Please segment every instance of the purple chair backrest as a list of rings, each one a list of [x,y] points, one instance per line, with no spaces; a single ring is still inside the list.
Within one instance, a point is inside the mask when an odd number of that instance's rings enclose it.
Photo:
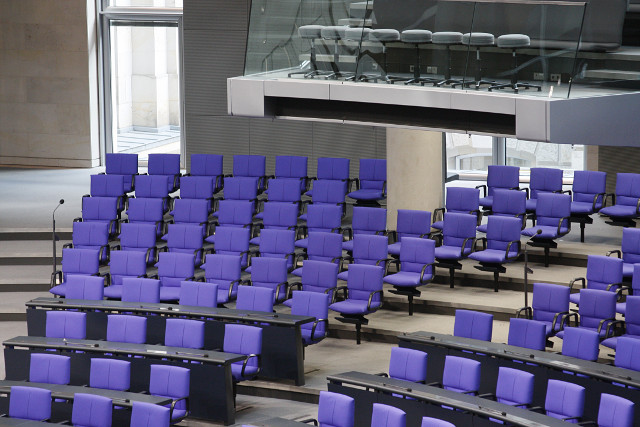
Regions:
[[[109,175],[102,174],[98,175],[91,175],[90,190],[91,196],[104,197],[118,197],[124,195],[124,177],[121,175]]]
[[[253,218],[253,212],[254,206],[253,202],[241,200],[223,200],[219,202],[218,219],[220,225],[235,227],[243,227],[252,222]]]
[[[371,427],[405,427],[406,423],[406,413],[400,409],[387,405],[378,403],[374,403],[372,412]]]
[[[215,178],[208,176],[186,176],[180,178],[180,195],[181,199],[206,199],[212,197],[215,189]]]
[[[140,316],[116,314],[114,315],[107,315],[107,341],[143,344],[146,342],[147,318]]]
[[[223,175],[223,156],[215,154],[191,154],[190,174],[193,176],[203,176],[214,177]],[[181,177],[181,194],[182,192],[183,182]]]
[[[479,201],[480,193],[479,189],[459,187],[448,187],[446,194],[446,206],[447,212],[458,213],[466,213],[468,214],[479,209]]]
[[[544,351],[546,342],[546,326],[543,322],[521,318],[511,318],[510,320],[508,338],[508,345],[511,345],[535,350]]]
[[[466,238],[470,239],[465,243],[465,248],[471,248],[473,242],[471,239],[475,238],[476,234],[477,219],[474,215],[458,213],[447,213],[444,214],[443,239],[443,244],[447,246],[462,247],[462,246]]]
[[[160,303],[160,281],[155,279],[137,278],[130,278],[122,278],[122,301],[136,302]]]
[[[602,393],[598,414],[598,427],[633,427],[634,410],[634,403],[624,398],[606,393]]]
[[[104,297],[104,277],[90,276],[72,275],[67,278],[67,288],[65,298],[70,299],[93,300],[102,300]]]
[[[545,226],[549,226],[557,228],[560,218],[565,218],[570,216],[571,204],[571,198],[568,194],[546,193],[539,194],[536,209],[536,213],[538,225]],[[568,218],[563,221],[562,227],[569,227],[569,222]]]
[[[528,372],[506,367],[500,367],[499,370],[496,388],[496,399],[498,402],[514,406],[527,405],[531,404],[533,399],[534,383],[534,375]]]
[[[51,391],[40,388],[23,386],[13,386],[10,388],[9,417],[11,418],[40,421],[48,420],[51,416]]]
[[[266,165],[266,157],[261,155],[233,155],[233,176],[260,177],[265,175]]]
[[[626,333],[630,335],[640,336],[640,295],[637,294],[632,296],[627,296],[626,303],[626,312],[625,317]]]
[[[29,381],[42,383],[68,385],[70,381],[70,357],[56,354],[36,353],[31,353],[30,357],[29,374]]]
[[[111,197],[84,197],[82,200],[82,215],[83,221],[107,221],[116,220],[118,213],[117,205],[118,203],[117,198]]]
[[[317,171],[316,173],[318,180],[348,180],[350,176],[350,160],[343,158],[321,158],[323,157],[317,159]],[[314,192],[315,190],[315,183],[314,185]]]
[[[360,159],[359,164],[360,168],[359,169],[360,188],[367,189],[382,189],[383,182],[387,181],[387,163],[386,159]]]
[[[551,193],[562,190],[562,178],[563,174],[562,170],[553,168],[530,168],[530,199],[536,199],[540,193]]]
[[[511,189],[519,187],[519,167],[514,166],[494,165],[490,165],[488,168],[487,184],[488,188],[488,196],[494,196],[494,190],[499,188],[504,189]]]
[[[112,251],[110,258],[110,267],[111,285],[122,285],[122,279],[125,277],[139,277],[146,274],[146,257],[145,252],[128,250],[122,250],[120,251]]]
[[[342,223],[342,210],[340,206],[324,205],[309,205],[307,209],[307,225],[309,232],[319,231],[330,232],[336,232],[336,229],[340,227]]]
[[[349,272],[347,284],[348,290],[348,300],[355,300],[368,301],[372,292],[382,290],[384,269],[378,266],[356,264],[352,264],[349,268]],[[373,302],[381,302],[381,293],[376,293],[371,300]]]
[[[195,269],[194,266],[194,259],[193,255],[185,253],[165,252],[159,253],[159,261],[157,265],[158,269],[158,276],[163,286],[180,287],[180,282],[194,276]]]
[[[459,337],[469,338],[487,341],[491,341],[492,335],[493,319],[493,315],[486,313],[479,312],[468,310],[457,309],[455,313],[454,331],[452,335]]]
[[[284,258],[256,257],[252,259],[251,279],[253,286],[264,287],[269,287],[274,290],[276,285],[287,281],[287,260]]]
[[[97,274],[99,271],[99,251],[96,249],[83,249],[65,248],[62,252],[62,271],[65,276],[74,274],[91,275]]]
[[[238,228],[232,227],[220,226],[216,228],[214,236],[213,235],[214,246],[216,254],[233,254],[237,255],[241,252],[249,250],[250,230],[247,228]]]
[[[106,174],[123,175],[134,175],[138,173],[138,154],[120,153],[106,153],[105,158]]]
[[[500,189],[495,189],[493,195],[493,202],[492,211],[494,215],[505,216],[513,216],[526,214],[526,194],[524,191]]]
[[[599,334],[595,331],[573,327],[565,327],[564,332],[562,350],[562,355],[592,361],[597,361],[599,350]]]
[[[593,255],[589,255],[588,258],[586,280],[587,278],[587,288],[594,289],[607,290],[607,286],[611,284],[620,284],[623,279],[623,263],[622,259],[612,257]],[[618,288],[617,286],[613,286],[610,290],[614,293]]]
[[[208,254],[205,259],[206,261],[203,267],[205,271],[205,275],[206,279],[228,281],[239,280],[241,273],[240,257],[235,255],[224,255],[215,253],[217,254]]]
[[[320,391],[318,410],[318,420],[319,424],[324,426],[345,427],[353,427],[354,423],[355,405],[355,401],[352,397],[337,393],[326,391]]]
[[[455,427],[455,425],[447,421],[431,417],[422,417],[421,427]]]
[[[284,178],[296,178],[299,183],[299,179],[307,176],[308,157],[299,156],[276,156],[275,161],[275,175],[277,179]],[[273,181],[272,179],[269,184],[269,191],[271,191],[271,185]],[[298,192],[300,187],[298,182]]]
[[[204,345],[204,322],[196,320],[170,318],[166,320],[165,337],[164,342],[165,346],[189,348],[198,349],[202,349]]]
[[[415,210],[407,210],[399,209],[397,217],[397,232],[399,241],[401,241],[403,237],[421,237],[429,234],[431,229],[431,212]]]
[[[170,408],[143,402],[132,402],[131,420],[130,425],[138,427],[170,427]]]
[[[330,262],[337,262],[337,258],[342,257],[342,235],[337,233],[313,232],[308,235],[309,236],[307,252],[309,260],[314,260]]]
[[[74,247],[82,246],[99,248],[101,246],[108,245],[109,239],[109,227],[107,223],[89,222],[73,222],[73,243]]]
[[[138,222],[156,223],[163,220],[163,202],[161,199],[153,198],[135,198],[129,200],[129,203],[127,213],[128,218],[131,223]]]
[[[425,382],[427,377],[427,353],[418,350],[398,347],[392,347],[389,365],[389,376],[396,379],[414,382]]]
[[[616,301],[616,293],[594,289],[582,289],[580,292],[580,303],[579,307],[580,325],[591,328],[598,328],[601,320],[606,319],[611,319],[615,317]],[[603,330],[607,327],[606,321],[602,326]]]
[[[260,355],[262,348],[262,328],[254,326],[234,324],[225,324],[225,330],[223,346],[223,351],[227,352],[247,355],[252,354]],[[258,367],[258,362],[257,358],[253,357],[247,362],[247,366]]]
[[[328,289],[337,287],[338,264],[311,260],[305,260],[303,263],[303,269],[301,279],[303,286],[303,290],[307,291],[324,293]]]
[[[255,200],[258,192],[257,183],[254,177],[237,176],[239,177],[225,178],[224,195],[225,200]]]
[[[298,207],[296,204],[283,202],[274,202],[270,201],[264,204],[263,223],[266,228],[290,229],[297,225],[298,217]]]
[[[424,265],[434,263],[435,261],[435,241],[430,239],[424,239],[409,237],[405,237],[403,240],[400,253],[401,271],[420,273]],[[431,274],[433,271],[433,266],[429,266],[425,271],[425,275]]]
[[[84,339],[86,338],[86,313],[54,310],[46,312],[46,329],[45,336],[51,338]]]
[[[324,319],[328,319],[328,308],[330,301],[329,295],[321,292],[298,291],[294,291],[292,295],[291,315],[312,316],[317,320]],[[326,322],[318,322],[313,337],[321,337],[325,335],[326,331]],[[301,329],[312,330],[314,323],[311,322],[300,325]]]
[[[581,417],[583,413],[585,396],[585,389],[579,385],[557,380],[549,380],[548,383],[545,401],[545,406],[546,414],[554,418]],[[569,422],[577,423],[577,420],[570,420]]]
[[[183,223],[192,223],[201,224],[207,222],[209,212],[208,209],[209,202],[207,200],[197,199],[176,199],[175,202],[173,211],[171,213],[176,224]]]
[[[204,235],[203,230],[203,226],[199,225],[185,224],[169,224],[167,236],[167,246],[171,252],[175,251],[176,252],[189,254],[193,255],[195,249],[200,249],[203,245]]]
[[[90,381],[89,386],[95,388],[124,391],[128,391],[130,387],[130,368],[131,363],[127,361],[112,359],[92,358],[90,364]]]
[[[153,224],[139,223],[123,223],[121,226],[121,232],[119,238],[122,251],[138,250],[146,252],[150,248],[156,245],[156,228]],[[110,255],[113,256],[116,251],[115,251]]]
[[[616,204],[621,205],[636,206],[639,198],[640,198],[640,174],[630,173],[617,173],[616,190]]]
[[[287,202],[291,203],[300,201],[301,197],[301,187],[300,180],[295,178],[277,178],[269,180],[268,195],[268,200],[271,202]]]
[[[253,286],[240,286],[238,289],[236,306],[236,310],[260,311],[269,313],[273,313],[274,290],[269,288]]]
[[[295,232],[292,230],[265,229],[261,231],[259,248],[261,257],[284,257],[284,255],[293,253],[295,249]]]
[[[136,179],[136,199],[143,198],[163,198],[168,196],[168,187],[170,182],[170,177],[166,175],[139,175]]]
[[[635,338],[625,337],[619,337],[617,340],[615,359],[615,366],[636,371],[640,371],[640,340]]]
[[[313,188],[312,199],[313,203],[330,204],[344,203],[346,194],[346,187],[343,182],[334,180],[318,180],[314,183]]]
[[[154,153],[148,155],[148,171],[149,175],[176,175],[180,174],[180,154]]]
[[[478,391],[480,384],[480,379],[481,363],[475,360],[454,356],[446,356],[445,361],[442,384],[444,389],[450,390],[463,393],[474,393]]]
[[[353,254],[354,262],[360,264],[376,265],[379,261],[387,259],[388,254],[388,240],[387,236],[367,235],[358,235],[354,237]]]
[[[361,207],[356,206],[353,209],[352,227],[354,235],[359,234],[382,234],[386,229],[386,222],[387,210],[383,208]]]
[[[173,399],[178,399],[189,396],[190,384],[190,369],[176,366],[162,365],[150,365],[150,371],[149,394],[170,397]],[[185,401],[180,401],[175,407],[181,409],[185,408]]]
[[[182,305],[208,307],[214,308],[217,307],[217,301],[218,285],[211,283],[206,283],[190,281],[182,281],[180,288],[180,295],[179,304]]]
[[[491,216],[488,218],[487,233],[487,248],[492,249],[505,251],[511,241],[519,242],[521,235],[522,220],[514,217]],[[519,247],[518,243],[513,243],[509,249],[510,256],[518,253]]]
[[[554,284],[540,283],[533,283],[533,298],[532,302],[533,314],[533,320],[552,322],[556,313],[569,312],[569,301],[570,290],[567,286],[563,286]],[[558,318],[557,320],[557,326],[561,325]]]
[[[607,176],[606,172],[594,171],[574,171],[574,179],[572,188],[573,194],[573,201],[578,202],[593,203],[595,195],[607,192],[606,191],[606,180]],[[599,196],[596,203],[596,209],[601,208],[603,203],[603,196]]]
[[[628,228],[623,228],[622,242],[621,244],[622,258],[625,263],[631,263],[633,264],[640,263],[640,229]]]

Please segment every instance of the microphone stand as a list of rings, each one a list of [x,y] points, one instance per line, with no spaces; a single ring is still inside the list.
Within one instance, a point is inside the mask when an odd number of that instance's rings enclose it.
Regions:
[[[59,203],[52,213],[52,236],[53,258],[53,274],[55,274],[57,267],[57,260],[56,241],[59,240],[58,236],[56,235],[55,226],[55,213],[58,208],[63,204],[64,204],[64,199],[60,199]]]
[[[523,288],[524,296],[524,307],[529,307],[528,300],[528,274],[533,274],[533,270],[528,267],[528,250],[529,242],[542,232],[542,230],[538,229],[537,232],[526,241],[524,247],[524,290]]]

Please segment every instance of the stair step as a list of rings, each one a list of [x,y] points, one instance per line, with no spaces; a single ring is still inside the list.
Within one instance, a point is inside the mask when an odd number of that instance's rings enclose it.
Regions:
[[[51,228],[0,228],[0,241],[11,240],[42,240],[51,242],[52,234]],[[56,227],[56,233],[61,240],[71,240],[72,236],[72,228],[64,227],[66,228],[60,228]]]

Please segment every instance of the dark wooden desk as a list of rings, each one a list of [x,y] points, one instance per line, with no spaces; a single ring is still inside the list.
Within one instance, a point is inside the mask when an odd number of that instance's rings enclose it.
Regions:
[[[44,352],[48,350],[54,350],[71,358],[71,385],[89,384],[91,358],[97,357],[122,359],[131,362],[131,391],[136,392],[148,390],[151,364],[162,364],[186,367],[191,370],[190,381],[190,409],[193,417],[219,421],[232,425],[235,420],[235,408],[231,370],[231,364],[246,359],[243,355],[211,351],[152,345],[108,342],[92,340],[78,340],[29,336],[13,338],[4,342],[6,379],[20,381],[29,379],[30,356],[31,352]]]
[[[589,420],[596,420],[599,406],[601,393],[607,393],[627,398],[640,406],[640,390],[631,388],[640,388],[640,372],[625,369],[601,363],[587,361],[558,354],[502,344],[423,331],[399,335],[399,346],[425,351],[428,355],[427,382],[441,381],[445,357],[449,355],[460,356],[480,361],[482,365],[480,393],[494,393],[499,368],[503,366],[530,372],[535,375],[534,394],[534,405],[544,406],[548,379],[556,379],[581,385],[586,388],[585,417]],[[640,411],[635,412],[635,423],[640,426]]]
[[[483,398],[463,394],[427,385],[408,382],[360,372],[348,372],[327,377],[329,391],[340,393],[353,397],[356,401],[355,416],[355,426],[370,426],[373,403],[384,403],[401,409],[407,413],[407,425],[420,425],[422,417],[427,416],[446,420],[460,426],[496,426],[489,418],[501,420],[511,425],[527,427],[542,426],[559,427],[569,425],[564,422],[539,413],[511,406]],[[457,410],[442,408],[443,404]]]
[[[36,427],[44,427],[51,424],[30,420],[25,420],[21,419],[4,417],[0,417],[0,426],[5,426]]]
[[[270,419],[255,424],[256,426],[273,427],[300,427],[305,426],[309,427],[314,425],[310,423],[304,423],[292,420],[277,417]]]
[[[107,300],[97,301],[54,298],[37,298],[26,303],[28,332],[28,336],[45,336],[46,318],[46,311],[53,309],[72,309],[87,312],[87,339],[106,339],[107,314],[118,313],[130,313],[147,317],[148,322],[147,335],[147,343],[152,344],[164,343],[165,320],[170,317],[181,317],[205,321],[205,349],[223,348],[225,323],[245,323],[255,325],[256,321],[263,330],[263,339],[261,377],[266,378],[293,380],[296,385],[304,385],[304,347],[299,325],[312,322],[316,319],[308,316],[298,316],[280,313],[269,313],[221,308],[198,307],[159,303],[137,303]]]

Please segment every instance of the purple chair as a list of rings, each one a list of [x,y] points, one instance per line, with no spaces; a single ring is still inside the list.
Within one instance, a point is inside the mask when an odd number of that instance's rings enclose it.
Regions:
[[[223,200],[219,202],[219,207],[217,213],[217,224],[220,226],[251,229],[253,223],[254,203],[246,200]]]
[[[54,384],[68,385],[70,381],[70,357],[56,354],[36,353],[31,353],[30,357],[29,374],[29,381],[32,382]]]
[[[480,381],[481,365],[479,361],[455,356],[446,356],[444,365],[442,385],[444,389],[471,395],[477,395],[480,385]]]
[[[101,263],[105,263],[109,261],[110,252],[109,241],[109,235],[108,224],[99,222],[73,222],[72,243],[63,244],[63,248],[89,249],[98,250],[99,252],[99,259]]]
[[[549,380],[546,393],[545,404],[545,409],[546,415],[557,419],[561,419],[570,423],[578,423],[583,414],[585,397],[585,388],[578,385],[558,380]]]
[[[204,250],[203,246],[204,242],[204,237],[203,226],[199,225],[185,224],[169,224],[167,236],[167,246],[169,253],[183,254],[190,255],[191,261],[195,266],[199,266],[203,261]]]
[[[630,173],[618,173],[616,176],[616,185],[615,194],[612,198],[612,206],[603,207],[599,213],[609,217],[610,221],[607,221],[608,224],[634,228],[635,226],[634,218],[640,217],[640,174]]]
[[[213,203],[214,199],[213,196],[216,191],[216,182],[215,178],[207,176],[185,176],[180,179],[181,183],[180,194],[180,200],[198,200],[206,202],[207,214],[211,213],[213,210]]]
[[[96,175],[91,175],[90,190],[90,194],[83,195],[83,198],[90,197],[98,197],[117,198],[116,206],[119,213],[124,209],[126,199],[124,177],[117,175],[109,175],[100,174]]]
[[[110,427],[112,424],[112,399],[102,396],[93,394],[75,393],[73,398],[72,417],[71,421],[73,426],[102,427]]]
[[[169,405],[171,423],[178,423],[189,415],[190,369],[175,366],[161,365],[150,365],[150,371],[149,394],[161,397],[170,398],[174,401]]]
[[[121,227],[121,231],[119,237],[119,244],[114,246],[114,248],[126,252],[136,251],[144,254],[144,260],[146,264],[152,264],[156,262],[157,252],[156,242],[157,234],[157,229],[155,225],[147,223],[124,223]],[[112,284],[114,284],[113,277],[112,278]]]
[[[374,403],[373,405],[371,427],[406,427],[406,413],[400,409],[387,405],[378,403]]]
[[[531,307],[525,307],[520,309],[515,313],[518,318],[524,313],[527,319],[535,320],[544,323],[546,328],[546,337],[554,336],[561,328],[562,322],[562,318],[569,313],[569,303],[570,291],[568,287],[560,285],[541,283],[533,283],[533,298]]]
[[[130,425],[132,427],[169,427],[171,419],[170,412],[170,408],[164,407],[150,403],[140,402],[132,402],[132,407]]]
[[[190,281],[182,281],[180,288],[180,294],[179,305],[216,308],[218,304],[218,285],[213,283],[206,283]]]
[[[190,173],[191,177],[206,177],[214,179],[214,184],[215,186],[211,194],[219,192],[223,187],[223,156],[215,154],[191,154]],[[184,186],[183,177],[180,179],[181,197],[185,197],[183,195]]]
[[[148,172],[149,176],[162,176],[167,177],[167,192],[170,193],[176,191],[180,188],[180,178],[181,174],[180,169],[180,154],[153,153],[148,155]]]
[[[272,291],[274,298],[272,305],[285,301],[288,287],[287,276],[288,269],[286,258],[256,257],[252,259],[251,282],[254,287],[266,288]]]
[[[300,156],[275,156],[275,174],[274,178],[279,179],[296,179],[299,183],[299,192],[301,193],[307,190],[309,179],[307,171],[308,165],[308,158]],[[269,182],[269,186],[271,186],[271,182]]]
[[[128,193],[135,190],[135,179],[138,174],[138,154],[118,153],[106,153],[105,158],[106,175],[121,175],[123,178],[124,192]]]
[[[514,190],[495,189],[493,199],[492,216],[501,217],[519,218],[521,222],[521,228],[524,229],[526,221],[526,193],[522,191]],[[486,233],[488,225],[485,223],[478,226],[476,231]]]
[[[187,280],[195,280],[194,256],[187,253],[167,252],[159,253],[159,260],[156,266],[158,269],[157,274],[149,277],[159,279],[161,284],[160,291],[160,301],[164,302],[169,301],[173,301],[177,302],[179,298],[181,282]]]
[[[92,249],[73,249],[69,248],[62,250],[62,268],[51,274],[51,289],[48,291],[56,296],[65,297],[67,288],[67,280],[74,275],[95,276],[99,275],[99,251]]]
[[[470,254],[469,258],[479,262],[480,266],[475,266],[476,269],[483,271],[492,272],[494,276],[494,292],[498,292],[499,286],[499,275],[506,272],[506,267],[502,265],[519,259],[521,246],[520,237],[522,221],[518,218],[497,216],[490,216],[488,219],[486,237],[481,238],[483,245],[483,249]]]
[[[70,276],[67,281],[67,289],[65,298],[69,299],[92,300],[102,300],[104,297],[104,277],[88,276],[81,276],[77,275],[75,276]]]
[[[444,216],[444,223],[442,237],[442,245],[435,248],[436,266],[449,269],[450,287],[454,287],[455,270],[460,270],[462,266],[459,261],[469,256],[474,250],[476,243],[476,217],[468,214],[454,213],[446,213]]]
[[[494,194],[494,191],[498,189],[515,190],[519,190],[519,167],[514,166],[494,165],[490,165],[488,168],[487,185],[482,185],[475,187],[479,189],[483,188],[483,196],[479,201],[480,205],[487,210],[492,210]]]
[[[267,179],[265,171],[266,169],[266,157],[261,155],[233,155],[233,177],[251,177],[255,179],[257,187],[261,193],[266,188],[267,182],[266,184]]]
[[[511,318],[510,320],[508,338],[508,345],[516,346],[541,351],[545,351],[546,341],[547,336],[546,334],[547,324],[539,321],[521,318]]]
[[[431,213],[427,211],[411,210],[407,210],[399,209],[397,215],[397,223],[396,230],[388,231],[393,241],[389,246],[389,254],[395,256],[399,256],[401,252],[402,237],[428,238],[430,236],[431,224]]]
[[[398,347],[392,347],[391,352],[388,377],[400,380],[425,384],[427,376],[427,353],[418,350]]]
[[[123,278],[122,283],[122,293],[121,300],[124,302],[139,302],[158,303],[160,302],[161,288],[161,284],[160,280],[147,278]]]
[[[345,199],[346,195],[344,183],[342,181],[322,180],[318,180],[314,185],[311,203],[316,206],[321,205],[336,206],[340,207],[341,213],[341,218],[346,212],[346,208]],[[308,213],[300,215],[299,219],[305,222],[308,218]],[[303,201],[302,204],[303,210],[306,205],[309,201]]]
[[[387,236],[369,235],[362,234],[355,237],[352,255],[344,258],[347,261],[349,261],[351,266],[357,264],[382,266],[386,275],[388,269],[388,262],[392,259],[388,258],[388,240]],[[337,274],[340,280],[348,281],[348,270]]]
[[[607,256],[614,254],[623,259],[623,276],[626,278],[630,278],[634,276],[634,264],[640,263],[640,229],[630,228],[624,228],[622,236],[621,250],[614,250],[607,252]]]
[[[357,205],[370,205],[379,206],[378,201],[386,199],[387,171],[387,163],[386,159],[360,159],[359,178],[355,178],[356,190],[346,194],[351,198],[355,200]]]
[[[458,309],[455,312],[454,330],[453,335],[457,337],[461,337],[475,339],[490,342],[492,337],[493,315],[475,311]]]
[[[146,275],[147,265],[144,252],[132,251],[128,250],[126,251],[114,251],[111,258],[109,275],[110,279],[110,285],[104,288],[104,296],[113,299],[121,299],[123,287],[122,284],[124,278],[139,278]]]
[[[260,366],[262,345],[262,328],[254,326],[234,324],[225,324],[225,330],[223,347],[223,351],[227,353],[233,353],[246,355],[247,357],[243,362],[235,362],[231,365],[233,377],[235,381],[241,381],[255,378],[258,374],[260,370]]]
[[[117,207],[117,198],[105,197],[84,197],[82,200],[82,217],[76,218],[72,221],[76,222],[80,221],[94,223],[102,223],[107,225],[110,236],[116,235],[120,226],[119,213]]]
[[[620,338],[625,337],[636,339],[640,339],[640,294],[636,294],[633,296],[628,296],[626,300],[625,307],[624,333],[622,335],[608,338],[602,341],[602,345],[616,350],[618,341]],[[621,323],[619,320],[615,323]],[[638,268],[640,268],[639,264]]]
[[[326,391],[320,391],[317,420],[312,419],[301,421],[307,423],[313,422],[315,425],[339,427],[354,427],[355,402],[353,398],[342,394]]]
[[[258,311],[270,313],[273,313],[273,302],[275,297],[273,289],[251,286],[240,286],[237,293],[236,309],[239,310],[254,311]]]
[[[301,282],[294,282],[289,284],[289,298],[294,287],[299,290],[306,291],[328,295],[329,301],[332,302],[334,298],[334,292],[337,287],[337,283],[338,265],[336,264],[323,261],[304,260],[301,278]],[[283,304],[292,308],[292,300],[288,298]]]
[[[353,208],[352,226],[344,228],[348,233],[348,241],[343,242],[343,250],[350,252],[353,250],[353,238],[357,235],[361,234],[368,235],[387,235],[386,226],[386,222],[387,210],[383,208],[357,206]]]
[[[201,199],[192,199],[183,198],[174,200],[173,210],[169,213],[173,218],[170,222],[174,224],[189,224],[193,225],[206,226],[208,231],[208,226],[209,222],[208,218],[209,212],[209,204],[207,200]],[[183,191],[181,188],[181,194]]]
[[[593,219],[589,216],[598,212],[604,205],[606,194],[606,180],[607,176],[606,172],[592,171],[574,171],[574,177],[572,191],[568,191],[573,197],[571,205],[571,221],[580,224],[581,234],[581,242],[584,242],[584,232],[586,224],[593,224]]]
[[[599,344],[600,342],[598,333],[594,331],[581,328],[568,327],[564,329],[562,352],[562,355],[590,361],[597,361],[599,353]]]
[[[294,265],[297,265],[299,259],[304,259],[321,261],[335,263],[339,265],[340,270],[342,270],[342,234],[319,232],[314,232],[309,235],[309,242],[307,252],[302,254],[298,254],[295,259]],[[297,276],[302,276],[303,272],[303,267],[294,269],[291,273]]]
[[[610,291],[616,293],[622,285],[623,275],[623,261],[618,258],[613,258],[604,256],[588,255],[586,278],[582,277],[573,279],[570,283],[570,290],[573,291],[577,282],[581,282],[582,288],[595,289]],[[579,306],[580,302],[580,293],[572,293],[569,301]]]
[[[164,229],[164,201],[159,198],[136,198],[129,200],[127,212],[128,222],[134,224],[149,224],[155,226],[156,236],[162,236]]]
[[[536,212],[537,226],[524,229],[521,234],[525,236],[532,237],[527,244],[531,246],[540,247],[544,248],[545,260],[545,267],[549,266],[549,252],[550,248],[557,248],[556,239],[569,233],[571,229],[570,216],[571,198],[568,194],[540,193],[536,206]]]
[[[112,359],[92,358],[90,364],[90,377],[89,386],[93,388],[107,389],[111,390],[128,391],[130,387],[130,369],[131,363],[127,361]]]
[[[447,421],[431,417],[423,417],[421,423],[421,427],[455,427],[455,425]]]
[[[277,203],[282,203],[293,204],[299,211],[301,200],[300,181],[292,178],[277,178],[269,180],[267,192],[268,192],[268,200],[265,204],[274,202]],[[261,220],[264,216],[264,212],[259,212],[255,217]]]
[[[167,188],[173,185],[168,176],[160,175],[140,175],[136,181],[136,199],[154,199],[162,201],[163,214],[169,211],[173,199],[168,194],[172,191]]]
[[[350,159],[342,158],[330,158],[322,157],[317,159],[317,166],[316,177],[312,177],[311,180],[329,180],[342,182],[344,187],[344,194],[346,194],[350,181]],[[314,189],[306,192],[306,195],[313,196]]]
[[[350,268],[350,273],[348,279],[347,286],[338,287],[338,291],[344,290],[344,300],[333,303],[328,307],[341,315],[336,320],[346,323],[355,324],[356,330],[356,338],[357,344],[360,344],[361,338],[361,326],[369,323],[365,316],[378,310],[382,305],[383,290],[382,290],[384,269],[378,266],[361,264],[353,264]]]
[[[636,371],[640,371],[640,340],[634,338],[624,337],[619,337],[617,344],[614,365],[618,367]]]
[[[233,255],[239,257],[241,261],[241,267],[244,268],[247,266],[247,261],[249,252],[250,232],[249,228],[242,228],[228,227],[217,227],[214,235],[206,238],[205,241],[214,244],[214,253],[224,255]]]
[[[444,221],[443,219],[445,211],[449,213],[457,213],[470,214],[475,216],[479,226],[482,217],[479,208],[479,190],[475,188],[453,187],[449,187],[446,191],[446,197],[445,208],[438,208],[433,211],[433,223],[431,227],[437,230],[442,230],[444,225]]]
[[[295,232],[291,230],[264,229],[261,233],[258,254],[259,252],[260,257],[279,258],[285,259],[287,262],[287,270],[290,271],[293,269],[293,260],[295,253]],[[250,265],[244,270],[250,273],[252,269]]]
[[[389,292],[407,296],[409,305],[409,316],[413,315],[413,298],[420,296],[421,292],[417,290],[417,287],[427,284],[432,280],[435,274],[435,241],[428,239],[424,239],[409,237],[404,237],[400,254],[398,272],[384,277],[384,282],[393,285],[394,289]]]
[[[252,203],[254,212],[255,210],[255,205],[257,201],[258,189],[255,178],[238,176],[238,177],[225,178],[224,189],[224,200],[232,200],[247,201]]]
[[[498,378],[496,388],[496,401],[505,404],[522,408],[527,408],[533,402],[534,380],[534,375],[528,372],[518,370],[506,367],[499,367]]]
[[[140,344],[146,343],[147,320],[146,317],[120,314],[115,315],[107,315],[107,341],[112,342],[120,342]]]
[[[525,188],[528,198],[526,202],[526,207],[527,211],[533,213],[536,211],[537,199],[540,194],[558,193],[562,192],[562,182],[563,174],[562,170],[553,168],[530,168],[530,180],[529,189]]]
[[[299,226],[300,233],[303,238],[295,242],[296,247],[305,248],[309,248],[308,235],[315,232],[334,233],[341,234],[342,241],[342,211],[340,207],[336,205],[316,204],[308,206],[306,217],[306,225]]]
[[[576,323],[580,322],[577,327],[586,329],[597,332],[601,340],[608,338],[613,335],[613,328],[615,320],[616,294],[607,291],[594,289],[582,289],[579,309],[577,313],[572,313],[563,317],[563,328],[568,323],[571,318],[575,318]],[[564,336],[564,330],[562,330],[555,335],[562,339]]]
[[[305,291],[295,291],[291,300],[291,315],[310,316],[315,318],[314,322],[305,323],[300,325],[301,333],[304,345],[309,345],[318,343],[326,337],[328,332],[328,309],[330,300],[329,295],[325,293]]]
[[[9,403],[9,418],[39,421],[48,421],[51,416],[51,391],[35,387],[21,386],[13,386],[10,388]]]
[[[632,427],[634,424],[634,403],[624,398],[606,393],[602,393],[600,403],[597,422],[599,427]]]
[[[262,223],[255,225],[262,230],[261,235],[264,230],[290,230],[297,233],[298,213],[298,208],[295,204],[280,202],[269,202],[265,204],[262,219],[263,219]],[[256,245],[260,245],[261,240],[261,236],[251,238],[250,243]]]
[[[164,346],[198,349],[202,349],[204,346],[204,322],[196,320],[180,319],[168,318],[166,322]]]
[[[86,313],[67,311],[52,310],[46,312],[46,327],[45,336],[52,338],[83,339],[86,339]]]
[[[236,255],[210,254],[205,257],[206,262],[202,265],[205,271],[205,282],[212,283],[218,286],[217,300],[218,304],[224,304],[235,299],[237,295],[238,287],[242,282],[241,278],[241,258]]]

